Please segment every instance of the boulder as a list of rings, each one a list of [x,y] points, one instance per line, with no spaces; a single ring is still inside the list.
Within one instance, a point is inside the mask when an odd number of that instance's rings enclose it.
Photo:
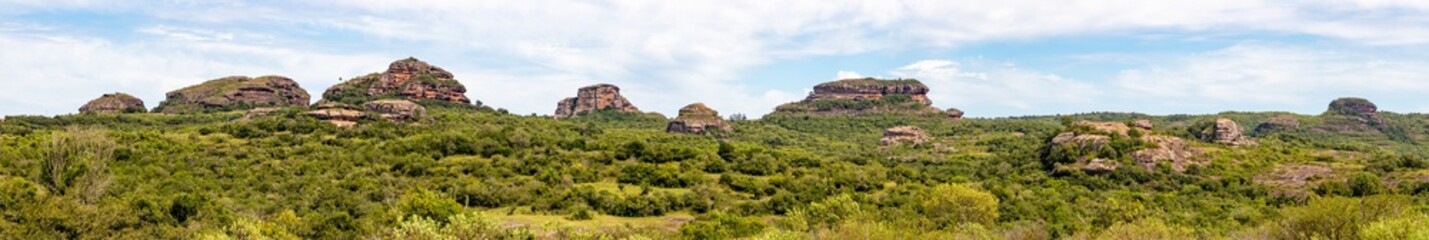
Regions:
[[[1347,117],[1359,122],[1362,125],[1368,126],[1357,126],[1342,124],[1334,127],[1346,130],[1341,132],[1345,132],[1357,130],[1367,130],[1378,127],[1385,124],[1385,121],[1377,116],[1378,109],[1376,105],[1368,100],[1363,98],[1345,97],[1347,98],[1340,98],[1330,103],[1326,115],[1333,116]]]
[[[1173,171],[1180,172],[1184,172],[1187,166],[1194,165],[1203,165],[1207,163],[1203,161],[1194,161],[1194,158],[1202,154],[1201,150],[1191,147],[1189,143],[1180,138],[1168,136],[1144,136],[1141,140],[1153,143],[1158,147],[1138,150],[1131,153],[1132,157],[1136,160],[1137,164],[1147,170],[1153,170],[1157,164],[1164,163],[1169,163]]]
[[[220,111],[244,110],[261,107],[303,106],[309,104],[309,94],[294,81],[286,77],[269,75],[253,78],[242,76],[233,76],[212,80],[196,85],[166,93],[166,99],[156,107],[155,112],[170,113],[198,113]]]
[[[355,126],[361,120],[367,117],[365,113],[350,105],[338,103],[325,103],[319,105],[316,110],[308,111],[303,114],[320,120],[324,120],[337,126],[345,128]]]
[[[454,75],[443,69],[414,58],[406,58],[391,63],[386,71],[357,77],[335,85],[326,90],[322,98],[327,101],[351,104],[360,104],[370,101],[380,99],[396,98],[417,101],[425,100],[447,102],[461,104],[470,104],[470,99],[465,96],[467,89],[458,81],[454,79]]]
[[[385,119],[396,122],[414,121],[426,115],[426,108],[420,105],[407,100],[391,99],[383,99],[370,102],[363,104],[364,108],[369,111],[375,112]]]
[[[244,117],[243,117],[238,120],[249,120],[260,117],[268,115],[281,109],[282,108],[270,107],[263,107],[261,108],[256,108],[252,109],[245,113]]]
[[[1258,134],[1266,134],[1271,132],[1284,131],[1291,131],[1299,128],[1300,124],[1296,116],[1288,114],[1283,114],[1274,116],[1257,125],[1254,131]]]
[[[105,114],[128,113],[143,113],[148,111],[142,100],[125,93],[113,93],[111,94],[104,94],[100,97],[90,101],[78,109],[80,113],[94,113]]]
[[[1132,128],[1123,123],[1115,122],[1095,122],[1081,121],[1075,123],[1071,131],[1061,133],[1052,138],[1048,145],[1046,158],[1055,163],[1055,167],[1058,171],[1079,170],[1089,174],[1103,174],[1112,172],[1120,166],[1115,159],[1106,159],[1106,152],[1130,152],[1131,158],[1135,160],[1137,165],[1152,171],[1157,164],[1168,163],[1177,172],[1185,171],[1186,167],[1192,165],[1201,165],[1206,163],[1195,161],[1203,153],[1182,139],[1170,136],[1152,135],[1143,128]],[[1118,147],[1111,143],[1116,139],[1126,139],[1131,137],[1132,130],[1141,133],[1139,141],[1151,143],[1156,147],[1137,149],[1108,149]]]
[[[950,108],[945,111],[945,112],[949,120],[958,121],[959,121],[963,118],[964,114],[965,113],[961,110],[956,108]]]
[[[667,132],[680,133],[702,133],[712,129],[716,129],[727,132],[734,130],[719,116],[718,112],[708,107],[702,103],[695,103],[684,107],[679,110],[679,115],[667,125]]]
[[[1200,137],[1204,141],[1234,146],[1253,145],[1256,144],[1243,134],[1241,129],[1235,121],[1227,118],[1217,118],[1212,125],[1202,130]]]
[[[881,145],[899,145],[910,144],[915,146],[924,144],[930,139],[922,129],[915,126],[899,126],[887,129],[886,129],[883,136],[880,140]]]
[[[1136,129],[1146,130],[1148,131],[1153,129],[1154,128],[1154,124],[1149,120],[1145,119],[1141,119],[1133,122],[1133,127],[1138,128]]]
[[[944,114],[944,111],[931,107],[931,102],[926,95],[930,89],[918,81],[910,79],[888,80],[869,78],[847,79],[824,83],[815,86],[812,93],[802,101],[784,104],[776,107],[776,113],[804,113],[820,115],[855,115],[887,113],[938,114]]]
[[[620,94],[620,88],[614,85],[608,84],[597,84],[580,88],[576,97],[568,98],[561,100],[558,104],[555,114],[555,118],[568,118],[603,110],[611,110],[620,112],[637,113],[641,111]]]

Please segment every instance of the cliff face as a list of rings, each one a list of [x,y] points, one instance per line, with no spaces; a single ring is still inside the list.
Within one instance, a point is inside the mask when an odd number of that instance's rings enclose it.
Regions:
[[[353,104],[360,104],[373,100],[389,98],[398,98],[416,101],[423,100],[442,101],[463,104],[470,104],[470,99],[465,96],[466,88],[454,78],[453,74],[441,68],[414,58],[408,58],[392,62],[386,71],[362,76],[345,81],[327,89],[323,95],[325,101]]]
[[[857,101],[874,100],[879,100],[888,95],[907,95],[911,101],[924,105],[931,105],[931,101],[927,98],[928,88],[917,80],[882,80],[870,78],[862,79],[847,79],[816,85],[812,94],[803,101],[810,102],[824,100],[853,100]]]
[[[820,84],[814,87],[814,91],[802,101],[782,105],[776,108],[776,112],[789,113],[807,113],[819,115],[856,115],[876,113],[902,113],[925,114],[942,113],[941,110],[931,107],[931,101],[927,98],[928,88],[917,80],[884,80],[869,78],[861,79],[846,79]]]
[[[708,107],[702,103],[694,103],[680,109],[679,114],[675,119],[671,121],[667,127],[667,132],[682,133],[702,133],[711,130],[716,129],[727,132],[734,130],[719,116],[718,112]]]
[[[105,114],[128,113],[141,113],[148,112],[142,100],[125,93],[113,93],[111,94],[105,94],[100,97],[89,102],[78,109],[82,113],[96,113]]]
[[[254,78],[243,76],[233,76],[213,80],[167,93],[165,101],[161,102],[155,111],[165,113],[190,113],[249,109],[257,107],[272,106],[303,106],[309,104],[309,96],[306,90],[302,89],[295,81],[283,76],[265,76]]]
[[[608,109],[623,112],[637,113],[641,111],[620,94],[620,88],[614,85],[608,84],[599,84],[579,88],[577,97],[567,98],[560,101],[555,112],[555,118],[569,118],[601,110]]]

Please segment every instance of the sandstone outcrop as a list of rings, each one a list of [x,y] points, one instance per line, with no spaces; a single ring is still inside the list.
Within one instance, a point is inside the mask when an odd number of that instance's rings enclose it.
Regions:
[[[1255,143],[1243,134],[1242,130],[1236,122],[1227,118],[1217,118],[1212,125],[1202,130],[1200,138],[1204,141],[1234,146],[1254,145]]]
[[[467,89],[461,83],[454,79],[454,75],[443,69],[414,58],[407,58],[391,63],[386,71],[358,77],[342,82],[327,89],[323,95],[323,100],[351,104],[359,104],[378,99],[397,98],[418,101],[426,100],[465,104],[470,104],[470,99],[465,96]]]
[[[1144,130],[1151,130],[1154,128],[1154,124],[1151,120],[1141,119],[1142,120],[1137,120],[1133,122],[1133,127]]]
[[[1338,99],[1332,102],[1329,106],[1327,113],[1334,115],[1338,115],[1358,117],[1365,121],[1368,124],[1382,124],[1384,121],[1377,116],[1378,109],[1376,105],[1366,99],[1360,98],[1347,97]]]
[[[856,115],[878,113],[943,114],[942,110],[931,107],[931,102],[926,95],[930,89],[918,81],[910,79],[890,80],[883,80],[870,78],[846,79],[820,84],[814,87],[814,91],[802,101],[784,104],[776,108],[776,113],[807,113],[821,115]]]
[[[904,145],[906,144],[916,146],[921,145],[929,141],[929,137],[927,135],[922,129],[915,126],[899,126],[887,129],[886,129],[880,141],[881,144],[886,146],[891,145]]]
[[[694,103],[681,108],[677,117],[668,124],[667,128],[667,132],[680,133],[702,133],[707,131],[716,129],[727,132],[734,130],[719,116],[718,112],[708,107],[702,103]]]
[[[426,115],[426,108],[420,105],[407,100],[389,99],[371,101],[362,105],[368,111],[375,112],[385,119],[395,122],[404,122],[417,120]]]
[[[1284,131],[1291,131],[1299,128],[1300,124],[1295,115],[1283,114],[1274,116],[1257,125],[1254,131],[1258,134],[1266,134],[1271,132]]]
[[[308,111],[303,114],[320,120],[324,120],[337,126],[345,128],[355,126],[361,120],[367,117],[367,114],[350,105],[339,103],[325,103],[319,105],[316,110]]]
[[[273,106],[303,106],[309,104],[309,94],[294,81],[286,77],[269,75],[253,78],[242,76],[233,76],[212,80],[196,85],[173,91],[166,94],[166,99],[156,107],[155,112],[170,113],[197,113],[219,111],[244,110],[258,107]]]
[[[962,110],[955,108],[950,108],[945,111],[945,112],[949,120],[958,121],[962,120],[964,113]]]
[[[238,120],[248,120],[269,115],[281,109],[282,108],[270,107],[264,107],[260,108],[255,108],[250,110],[245,113],[244,117],[243,117]]]
[[[1077,170],[1090,174],[1103,174],[1115,171],[1121,164],[1117,162],[1114,152],[1130,152],[1129,157],[1134,160],[1136,165],[1148,170],[1154,170],[1157,165],[1163,163],[1170,164],[1173,171],[1185,171],[1187,166],[1205,164],[1197,159],[1202,153],[1199,149],[1193,148],[1185,140],[1170,136],[1154,135],[1143,127],[1133,128],[1123,123],[1113,122],[1095,122],[1081,121],[1074,124],[1071,131],[1058,134],[1048,144],[1044,157],[1051,162],[1058,171]],[[1120,147],[1113,141],[1124,141],[1134,138],[1131,136],[1141,136],[1134,139],[1156,146],[1142,149],[1145,144],[1132,146],[1126,149],[1113,149]]]
[[[80,113],[85,113],[113,114],[120,113],[143,113],[148,111],[142,100],[125,93],[113,93],[111,94],[105,94],[98,98],[90,101],[78,109]]]
[[[1193,161],[1195,156],[1199,156],[1202,152],[1198,149],[1191,147],[1189,143],[1182,139],[1168,136],[1144,136],[1141,140],[1153,143],[1158,147],[1143,149],[1133,152],[1132,156],[1136,161],[1138,165],[1148,170],[1153,170],[1158,163],[1169,163],[1173,171],[1180,172],[1184,172],[1189,165],[1204,165],[1205,161]]]
[[[580,88],[576,97],[567,98],[560,101],[555,112],[555,118],[568,118],[603,110],[611,110],[620,112],[637,113],[641,111],[620,94],[620,88],[614,85],[608,84],[597,84]]]

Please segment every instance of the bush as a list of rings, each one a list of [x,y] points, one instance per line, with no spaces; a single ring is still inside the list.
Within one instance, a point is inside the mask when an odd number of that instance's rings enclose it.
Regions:
[[[1421,214],[1411,214],[1400,217],[1387,219],[1374,222],[1361,229],[1360,234],[1361,239],[1366,240],[1429,240],[1429,215]]]
[[[1191,229],[1177,227],[1168,225],[1158,219],[1143,219],[1130,223],[1119,223],[1115,224],[1098,234],[1094,239],[1101,240],[1130,240],[1153,239],[1161,239],[1165,240],[1180,239],[1190,240],[1197,239]]]
[[[438,221],[444,221],[462,210],[462,206],[453,199],[431,191],[420,189],[415,191],[407,193],[400,198],[396,206],[399,216],[410,217],[414,216],[429,219],[434,219]]]
[[[755,218],[741,217],[719,211],[713,211],[695,220],[684,225],[680,229],[681,237],[685,239],[728,239],[749,237],[761,233],[767,227],[764,223]]]
[[[943,184],[935,187],[930,190],[922,204],[923,213],[940,226],[947,227],[957,226],[966,223],[980,224],[985,226],[994,224],[998,216],[998,199],[990,193],[984,192],[959,184]]]

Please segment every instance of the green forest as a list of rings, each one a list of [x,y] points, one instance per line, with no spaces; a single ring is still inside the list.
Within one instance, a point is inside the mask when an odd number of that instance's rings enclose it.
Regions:
[[[1429,131],[1429,115],[1380,112],[1381,122],[1365,123],[1332,111],[1322,115],[1234,112],[1206,115],[1153,116],[1128,113],[1091,113],[1075,115],[956,119],[930,114],[870,114],[831,116],[783,112],[752,120],[730,120],[733,130],[694,134],[666,133],[667,117],[651,114],[601,111],[570,119],[515,114],[478,105],[427,104],[427,115],[410,123],[365,119],[346,129],[303,115],[308,107],[283,108],[265,116],[246,118],[243,111],[184,114],[131,113],[9,117],[0,122],[0,238],[7,239],[1429,239],[1429,148],[1423,144]],[[1139,119],[1155,126],[1129,133],[1184,138],[1199,154],[1183,170],[1164,163],[1140,166],[1132,152],[1164,145],[1111,134],[1105,145],[1071,151],[1048,144],[1063,133],[1094,133],[1087,121],[1139,126]],[[1233,120],[1254,144],[1234,146],[1201,140],[1218,117]],[[929,141],[918,144],[879,145],[885,129],[907,125],[926,130]],[[1091,158],[1122,166],[1102,172],[1068,170],[1067,165]],[[1299,122],[1294,127],[1256,126],[1275,117]]]

